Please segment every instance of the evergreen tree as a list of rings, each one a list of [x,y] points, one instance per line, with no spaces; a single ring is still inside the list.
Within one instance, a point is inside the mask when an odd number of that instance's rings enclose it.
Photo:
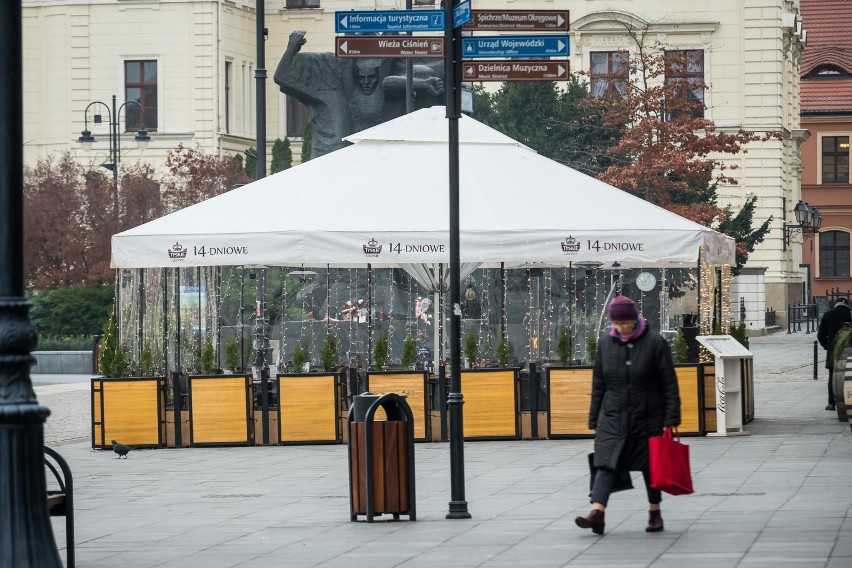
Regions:
[[[753,196],[745,202],[741,210],[734,215],[731,204],[727,206],[722,220],[717,230],[730,236],[736,240],[736,266],[732,271],[736,275],[745,263],[750,252],[754,250],[755,246],[761,242],[769,232],[769,226],[772,219],[772,215],[756,229],[752,229],[753,219],[757,197]]]
[[[254,147],[250,147],[246,153],[246,156],[244,170],[245,174],[252,180],[256,180],[257,167],[256,150]]]
[[[273,143],[271,154],[272,154],[270,168],[270,173],[276,173],[288,169],[292,166],[292,162],[293,158],[289,140],[286,136],[284,140],[278,139]]]

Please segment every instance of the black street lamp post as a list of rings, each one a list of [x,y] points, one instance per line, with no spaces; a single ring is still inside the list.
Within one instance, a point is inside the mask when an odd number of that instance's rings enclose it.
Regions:
[[[88,116],[90,107],[100,105],[106,109],[109,128],[109,161],[100,165],[113,173],[113,214],[116,225],[118,231],[119,209],[118,174],[120,161],[120,113],[129,103],[139,108],[143,125],[134,138],[139,148],[144,149],[151,140],[144,126],[144,108],[136,101],[128,100],[116,108],[116,95],[112,95],[111,107],[102,101],[92,101],[86,108],[84,112],[84,128],[78,141],[86,150],[90,150],[96,140],[88,128]],[[100,124],[104,121],[102,115],[96,113],[93,117],[93,124]]]
[[[445,36],[445,64],[447,100],[446,113],[449,125],[448,137],[449,155],[449,200],[450,304],[449,308],[450,328],[450,390],[448,400],[451,483],[451,500],[446,518],[453,519],[471,518],[465,496],[463,434],[463,396],[461,390],[461,351],[460,264],[459,159],[459,121],[461,113],[461,28],[453,28],[453,6],[457,1],[446,1],[444,6],[446,23]]]
[[[55,542],[48,513],[44,461],[44,422],[50,413],[47,408],[39,405],[30,378],[30,369],[35,360],[31,353],[37,343],[37,334],[28,316],[30,303],[24,296],[23,243],[23,119],[22,72],[22,14],[20,1],[0,2],[0,75],[4,79],[0,87],[0,173],[0,566],[12,568],[61,568],[62,564]]]

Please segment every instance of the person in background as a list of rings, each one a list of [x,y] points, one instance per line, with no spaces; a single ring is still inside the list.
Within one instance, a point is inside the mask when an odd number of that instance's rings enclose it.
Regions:
[[[836,302],[834,307],[823,314],[818,328],[817,339],[820,344],[826,351],[826,359],[825,366],[828,370],[828,403],[824,410],[835,411],[835,400],[832,381],[832,376],[834,365],[833,353],[835,338],[838,332],[844,324],[852,322],[852,314],[849,307],[847,298],[840,297]]]
[[[662,434],[663,427],[680,425],[680,398],[671,350],[665,339],[649,328],[645,319],[639,316],[636,304],[628,297],[616,296],[610,304],[608,314],[611,325],[609,336],[601,341],[594,366],[589,421],[589,428],[595,431],[593,464],[595,475],[591,496],[592,510],[588,515],[576,517],[575,522],[580,528],[591,528],[594,534],[603,534],[605,526],[605,511],[615,480],[629,471],[642,471],[649,503],[649,519],[645,532],[660,532],[664,527],[660,509],[661,491],[650,487],[648,439]]]

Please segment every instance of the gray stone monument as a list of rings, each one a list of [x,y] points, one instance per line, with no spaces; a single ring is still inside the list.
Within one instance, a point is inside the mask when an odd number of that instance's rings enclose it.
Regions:
[[[308,119],[312,129],[311,157],[317,157],[343,147],[343,137],[402,115],[405,111],[405,61],[400,59],[338,58],[332,53],[303,53],[300,48],[306,43],[304,30],[291,33],[287,47],[275,72],[274,79],[284,93],[292,96],[308,107]],[[443,58],[414,61],[412,91],[417,109],[444,103]]]

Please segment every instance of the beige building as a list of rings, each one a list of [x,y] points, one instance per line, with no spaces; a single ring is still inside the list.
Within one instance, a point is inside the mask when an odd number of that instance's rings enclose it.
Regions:
[[[144,106],[144,113],[130,102],[116,113],[121,137],[121,159],[161,164],[170,148],[199,145],[207,153],[231,154],[255,145],[256,89],[255,1],[246,0],[23,0],[24,28],[25,163],[31,165],[50,154],[70,148],[82,163],[102,164],[109,155],[108,119],[102,105],[89,103],[136,100]],[[726,162],[737,169],[740,185],[719,188],[719,204],[738,207],[751,195],[758,196],[757,224],[772,216],[771,233],[750,258],[748,282],[732,285],[732,303],[746,303],[748,325],[755,334],[763,329],[763,308],[774,307],[783,326],[785,305],[802,300],[801,241],[784,251],[782,225],[801,196],[799,148],[807,134],[799,126],[799,62],[806,36],[798,14],[799,0],[624,0],[526,1],[476,0],[474,9],[570,9],[570,69],[592,69],[598,81],[608,82],[620,50],[637,53],[637,39],[647,47],[658,42],[670,50],[688,50],[697,63],[686,75],[703,78],[712,88],[706,95],[707,114],[721,130],[743,128],[760,133],[775,132],[781,136],[750,147],[748,153]],[[335,10],[402,9],[405,0],[269,0],[265,1],[266,51],[266,114],[267,150],[275,139],[290,135],[298,158],[303,115],[300,106],[288,103],[271,78],[292,31],[307,30],[305,51],[333,52]],[[133,142],[136,130],[144,125],[153,140],[143,152]],[[88,152],[77,141],[86,127],[98,141]],[[438,2],[414,0],[415,8],[436,9]],[[105,116],[100,124],[92,123],[97,112]]]

